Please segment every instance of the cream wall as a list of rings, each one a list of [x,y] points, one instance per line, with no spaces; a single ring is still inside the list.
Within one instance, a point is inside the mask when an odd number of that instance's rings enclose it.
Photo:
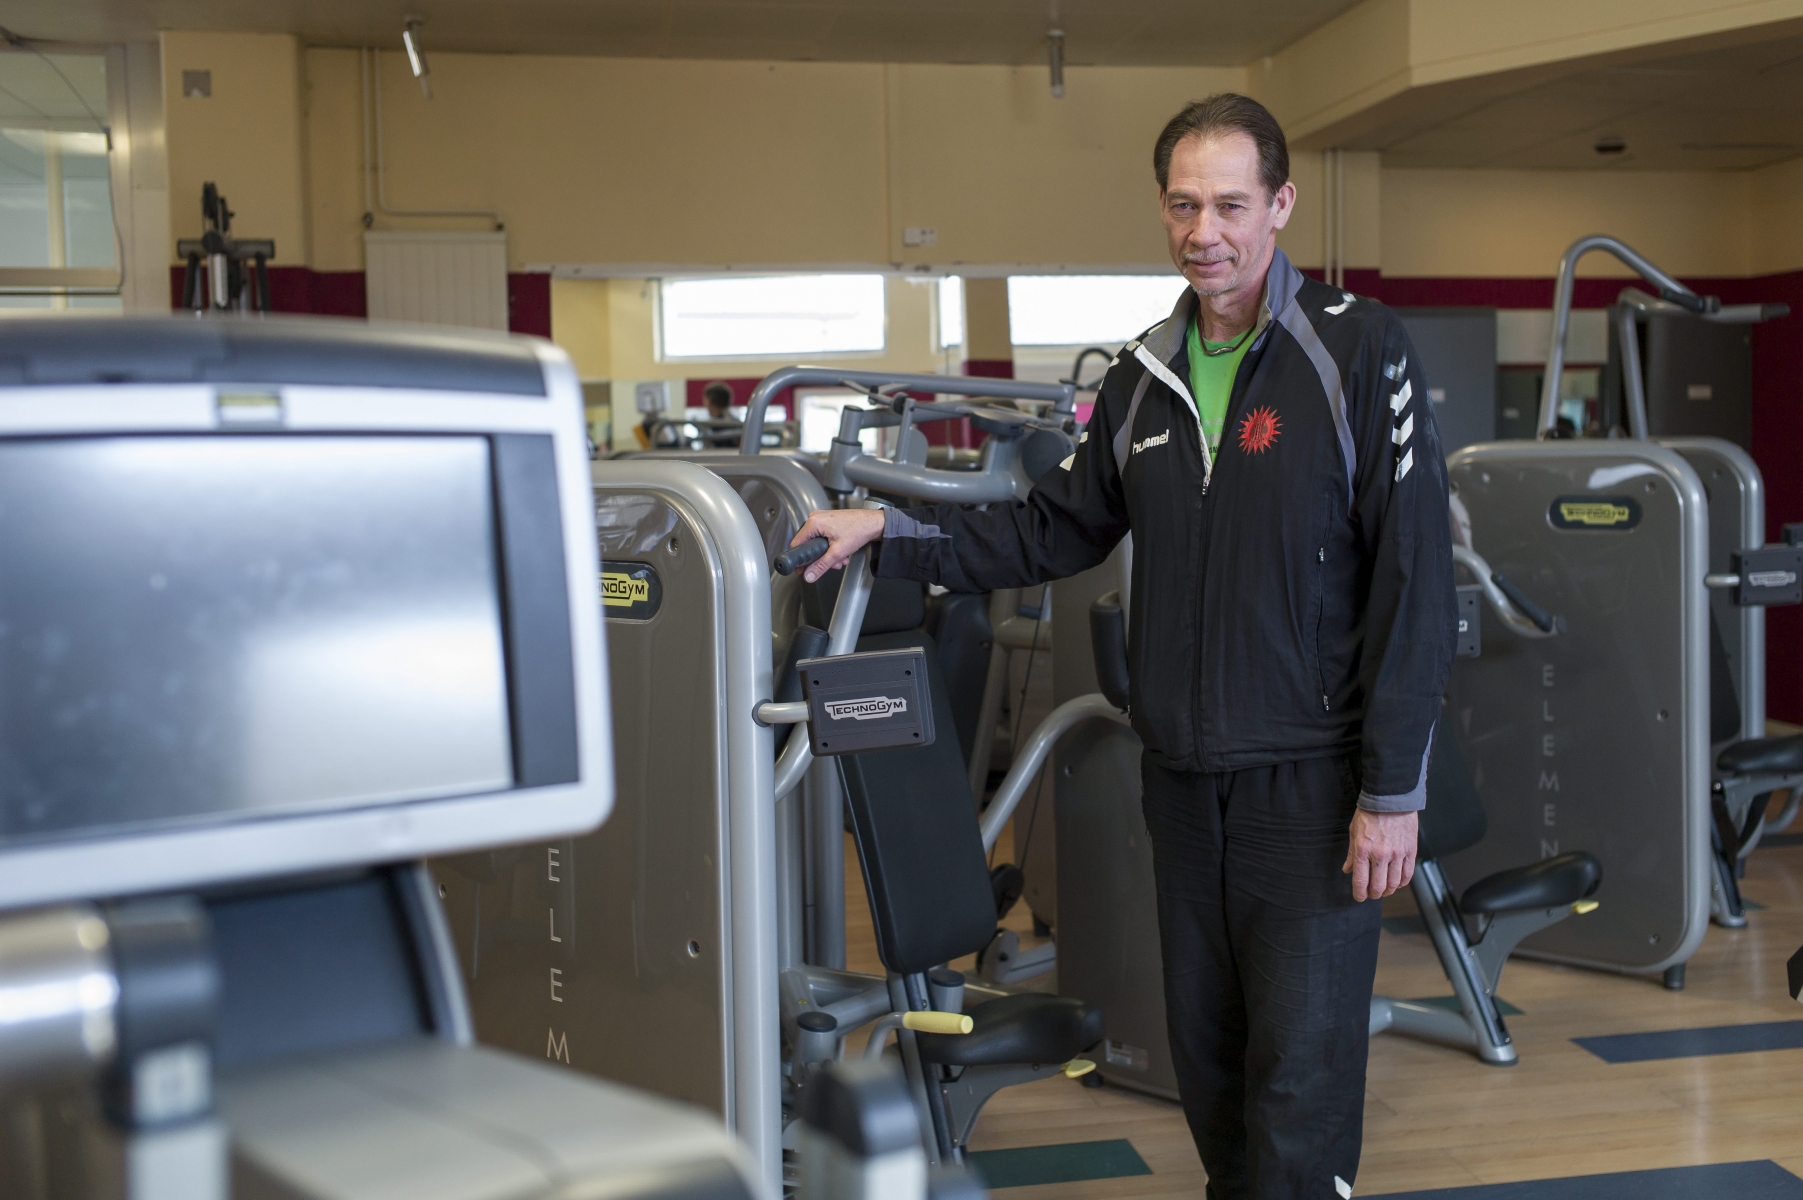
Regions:
[[[892,176],[895,181],[892,258],[902,262],[1101,265],[1154,264],[1165,260],[1151,160],[1153,142],[1165,122],[1187,102],[1222,90],[1245,90],[1248,75],[1240,68],[1068,68],[1064,98],[1052,98],[1044,68],[902,65],[887,68],[894,137]],[[904,226],[934,227],[938,242],[933,248],[905,249],[898,240]]]
[[[296,39],[289,35],[164,33],[160,37],[172,236],[165,253],[174,261],[174,238],[198,237],[203,229],[200,200],[204,182],[215,182],[237,216],[232,230],[241,236],[274,238],[277,266],[310,264],[300,89],[300,51]],[[211,71],[211,98],[186,98],[182,90],[183,70]]]
[[[1243,69],[1070,68],[1064,100],[1052,100],[1042,70],[987,66],[706,62],[438,54],[432,57],[434,97],[424,99],[398,54],[383,54],[381,64],[387,200],[395,208],[494,209],[507,225],[511,264],[834,265],[1005,263],[1128,265],[1162,261],[1149,151],[1158,127],[1187,100],[1246,83]],[[318,269],[353,269],[361,260],[363,197],[360,75],[357,51],[311,50],[305,55],[310,201]],[[376,211],[376,228],[481,224],[388,216]],[[903,229],[934,228],[934,247],[904,248]]]
[[[1382,172],[1381,269],[1389,276],[1550,276],[1565,248],[1582,235],[1603,232],[1617,236],[1665,268],[1681,275],[1718,276],[1762,273],[1751,254],[1750,207],[1753,175],[1730,172],[1387,170]],[[1622,277],[1629,270],[1607,255],[1589,255],[1580,264],[1580,274]]]
[[[1761,170],[1750,176],[1750,267],[1753,274],[1779,273],[1803,269],[1803,158]]]

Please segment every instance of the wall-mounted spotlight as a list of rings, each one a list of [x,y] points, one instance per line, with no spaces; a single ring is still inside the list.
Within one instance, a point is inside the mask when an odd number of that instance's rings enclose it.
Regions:
[[[419,30],[425,22],[423,18],[409,17],[404,20],[402,39],[412,73],[419,82],[426,98],[430,99],[432,94],[429,79],[429,68],[419,42]]]
[[[1054,98],[1062,98],[1064,94],[1064,41],[1065,35],[1062,29],[1054,27],[1047,32],[1051,92]]]

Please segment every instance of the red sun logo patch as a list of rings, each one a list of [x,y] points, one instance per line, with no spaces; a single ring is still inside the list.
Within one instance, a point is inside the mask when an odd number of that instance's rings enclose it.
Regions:
[[[1242,420],[1239,429],[1239,443],[1244,453],[1262,453],[1276,441],[1281,429],[1281,420],[1270,408],[1261,406],[1248,413]]]

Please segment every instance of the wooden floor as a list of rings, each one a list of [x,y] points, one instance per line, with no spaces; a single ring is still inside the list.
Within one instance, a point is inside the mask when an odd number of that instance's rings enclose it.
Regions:
[[[1803,1011],[1786,993],[1785,961],[1803,942],[1803,846],[1755,850],[1743,885],[1746,897],[1764,906],[1741,932],[1712,928],[1689,967],[1687,989],[1668,993],[1655,981],[1515,960],[1506,967],[1498,993],[1525,1011],[1507,1020],[1521,1059],[1511,1068],[1484,1067],[1472,1055],[1388,1034],[1372,1039],[1363,1162],[1357,1195],[1767,1158],[1803,1177],[1803,1049],[1611,1066],[1570,1042],[1574,1037],[1801,1018]],[[1201,1196],[1205,1178],[1177,1106],[1113,1089],[1090,1089],[1056,1078],[1001,1092],[982,1116],[972,1149],[994,1149],[1118,1138],[1130,1139],[1153,1175],[1012,1189],[1004,1194],[1019,1199]],[[1401,997],[1451,993],[1426,936],[1383,933],[1376,990]],[[879,970],[856,859],[848,861],[848,956],[853,969]],[[1415,909],[1401,896],[1389,902],[1397,916]],[[1024,930],[1028,917],[1020,905],[1008,923]]]

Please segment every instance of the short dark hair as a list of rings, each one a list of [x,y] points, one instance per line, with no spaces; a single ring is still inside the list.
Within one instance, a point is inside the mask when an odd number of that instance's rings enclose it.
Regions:
[[[734,394],[731,386],[723,381],[715,381],[707,383],[702,390],[703,398],[705,404],[721,407],[730,407],[734,399]]]
[[[1167,188],[1170,162],[1175,149],[1182,140],[1192,136],[1206,138],[1235,133],[1244,134],[1252,139],[1258,151],[1260,179],[1271,197],[1289,180],[1290,164],[1286,138],[1276,118],[1260,102],[1239,93],[1223,92],[1189,104],[1169,120],[1159,136],[1154,149],[1154,170],[1161,191]]]

